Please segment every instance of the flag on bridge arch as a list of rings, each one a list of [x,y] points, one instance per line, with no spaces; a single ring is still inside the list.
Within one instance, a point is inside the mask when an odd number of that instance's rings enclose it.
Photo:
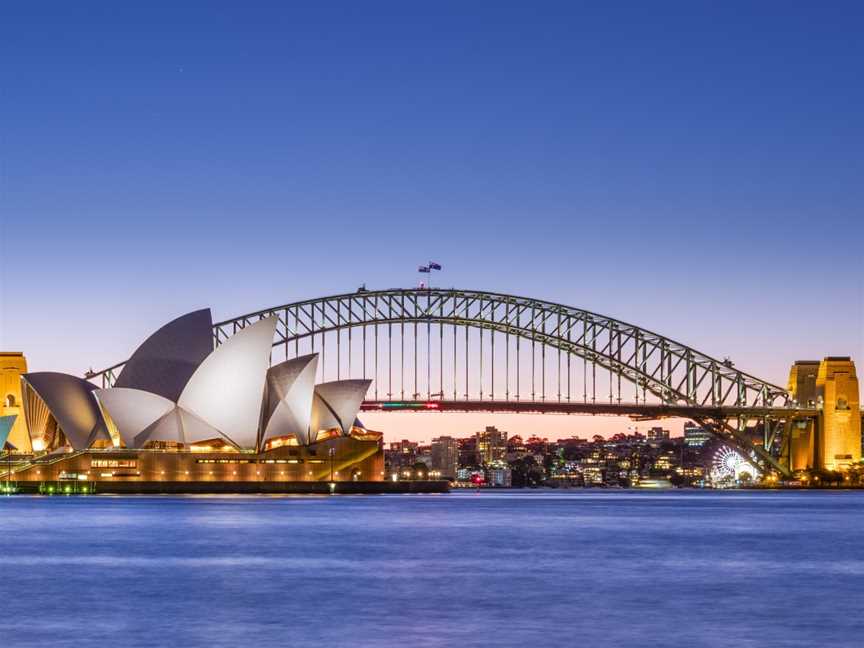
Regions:
[[[419,266],[418,268],[418,272],[423,273],[430,273],[430,267],[426,266]]]
[[[435,262],[429,262],[428,267],[431,270],[442,270],[442,266],[439,264]]]

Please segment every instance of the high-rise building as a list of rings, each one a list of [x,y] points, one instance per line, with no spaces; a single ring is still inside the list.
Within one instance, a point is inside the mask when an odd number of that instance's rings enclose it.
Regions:
[[[459,444],[457,439],[449,436],[442,436],[432,440],[431,447],[431,467],[433,471],[438,471],[442,477],[455,478],[459,467]]]
[[[686,446],[693,447],[702,447],[712,436],[710,432],[704,428],[688,421],[684,425],[684,442]]]
[[[658,426],[656,426],[649,429],[647,433],[647,438],[648,442],[659,443],[663,441],[669,440],[670,436],[670,431]]]
[[[417,449],[415,465],[418,463],[424,464],[428,469],[432,470],[432,463],[431,446],[427,445],[419,445]]]
[[[391,470],[399,470],[405,468],[411,468],[417,462],[419,443],[407,440],[403,440],[399,442],[391,442],[389,450],[387,454],[388,463]]]
[[[495,426],[486,426],[485,430],[475,433],[476,443],[476,455],[478,464],[483,465],[505,459],[507,450],[507,432],[498,430]]]
[[[459,465],[466,467],[475,466],[477,462],[477,455],[476,451],[477,443],[476,436],[470,436],[464,438],[458,439],[459,453]]]

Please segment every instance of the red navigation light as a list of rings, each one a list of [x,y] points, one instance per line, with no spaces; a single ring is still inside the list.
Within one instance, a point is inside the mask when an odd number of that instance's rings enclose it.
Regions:
[[[428,409],[433,409],[435,410],[440,409],[440,404],[437,402],[426,402],[425,404],[425,408]]]

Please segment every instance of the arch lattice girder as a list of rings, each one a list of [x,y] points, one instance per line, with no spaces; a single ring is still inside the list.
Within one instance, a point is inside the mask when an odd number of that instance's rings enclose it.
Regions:
[[[787,390],[738,370],[731,365],[666,337],[628,323],[588,311],[546,301],[495,293],[449,289],[393,289],[377,291],[364,291],[297,302],[255,312],[214,324],[213,329],[215,345],[219,345],[241,330],[267,317],[277,318],[274,346],[284,345],[287,358],[293,343],[297,356],[300,340],[333,333],[357,328],[413,324],[480,329],[515,337],[517,346],[523,340],[579,358],[610,375],[610,400],[612,375],[618,378],[618,401],[621,397],[621,379],[636,386],[636,399],[647,403],[649,393],[663,403],[697,407],[735,407],[739,408],[784,407],[790,403]],[[694,418],[698,423],[706,425],[727,442],[775,469],[780,468],[771,454],[751,443],[744,434],[724,420]],[[93,373],[87,377],[102,377],[103,386],[109,386],[122,363],[101,372]],[[541,399],[548,396],[541,390]]]
[[[433,289],[411,289],[362,292],[304,301],[252,313],[213,325],[217,345],[234,333],[264,317],[274,316],[278,318],[275,346],[291,344],[308,337],[351,328],[373,325],[419,323],[464,326],[496,331],[535,341],[585,359],[655,395],[664,402],[704,406],[769,406],[788,402],[788,394],[783,388],[766,382],[687,346],[637,326],[587,311],[549,302],[507,295],[469,291]]]
[[[711,419],[693,416],[693,421],[702,427],[710,430],[713,434],[738,451],[741,455],[750,459],[764,472],[774,470],[783,475],[787,475],[791,473],[787,467],[782,465],[770,452],[762,447],[753,444],[751,440],[739,429],[731,425],[724,419]]]
[[[624,376],[631,382],[646,387],[648,391],[670,403],[685,403],[689,405],[705,405],[705,401],[694,403],[684,393],[652,380],[652,376],[621,362],[614,353],[587,350],[571,343],[562,343],[553,337],[534,331],[503,326],[488,322],[479,325],[471,321],[433,319],[418,320],[382,320],[377,323],[426,322],[453,324],[464,326],[479,326],[485,329],[515,335],[578,355],[608,371]],[[694,421],[712,430],[714,434],[733,446],[745,456],[755,459],[765,469],[772,468],[782,473],[787,472],[770,453],[751,443],[741,432],[724,421],[718,421],[694,417]],[[315,331],[316,334],[328,332],[335,329],[326,328]]]
[[[369,292],[311,300],[247,315],[214,325],[217,345],[230,329],[232,333],[264,316],[278,315],[276,346],[293,342],[312,336],[361,326],[414,323],[478,328],[514,336],[574,355],[628,381],[643,390],[643,401],[648,391],[665,403],[677,403],[695,406],[723,406],[752,407],[786,405],[789,395],[780,387],[763,381],[673,340],[633,325],[587,311],[552,303],[506,295],[450,290],[418,289]],[[719,437],[766,468],[787,472],[769,452],[753,444],[742,432],[725,421],[697,418],[696,422],[710,429]]]

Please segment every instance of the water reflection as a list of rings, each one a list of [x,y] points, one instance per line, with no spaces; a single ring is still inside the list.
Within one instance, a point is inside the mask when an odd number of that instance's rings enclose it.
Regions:
[[[0,590],[5,609],[0,618],[2,646],[188,646],[385,645],[612,646],[858,646],[864,627],[860,610],[864,493],[657,493],[574,491],[570,492],[455,493],[448,496],[109,498],[0,498],[4,542],[0,563]]]

